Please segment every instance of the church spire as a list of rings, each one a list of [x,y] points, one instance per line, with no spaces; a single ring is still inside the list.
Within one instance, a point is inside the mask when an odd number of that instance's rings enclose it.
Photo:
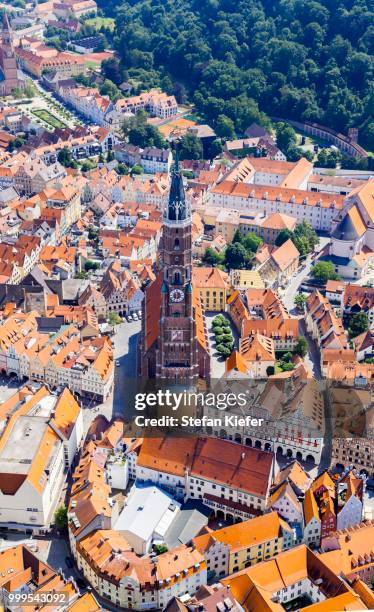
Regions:
[[[8,14],[6,11],[3,16],[3,31],[8,32],[12,31],[11,30],[9,21]]]
[[[167,209],[166,210],[166,221],[184,221],[189,218],[189,211],[186,200],[183,183],[183,179],[179,164],[179,156],[178,147],[176,144],[175,153],[175,160],[171,172],[171,184]]]

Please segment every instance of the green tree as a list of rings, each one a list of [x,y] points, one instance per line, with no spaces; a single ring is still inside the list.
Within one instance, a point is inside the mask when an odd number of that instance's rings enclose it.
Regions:
[[[87,159],[88,160],[84,160],[81,164],[81,168],[82,172],[88,172],[93,169],[96,168],[97,164],[93,160]]]
[[[242,244],[237,242],[238,243],[233,243],[227,246],[225,253],[225,263],[229,269],[240,269],[245,268],[248,260],[248,256],[245,248]]]
[[[249,232],[245,237],[243,241],[244,247],[249,251],[253,253],[256,253],[258,249],[264,241],[254,233],[253,232]]]
[[[359,312],[354,314],[350,317],[349,328],[349,334],[351,338],[353,338],[368,330],[369,328],[369,319],[367,313],[363,312]]]
[[[114,326],[119,324],[122,322],[122,318],[116,313],[114,312],[110,312],[108,318],[108,323],[112,326]]]
[[[110,100],[114,102],[116,101],[122,97],[122,93],[121,92],[118,88],[111,80],[107,79],[106,79],[102,85],[100,87],[100,94],[103,95],[107,95],[110,99]]]
[[[288,229],[284,229],[279,232],[279,233],[275,241],[275,245],[279,247],[280,246],[290,239],[292,240],[294,236],[292,231]]]
[[[238,229],[236,229],[233,238],[232,243],[237,243],[244,244],[244,237],[240,230]]]
[[[334,266],[331,261],[318,261],[311,271],[312,275],[315,279],[325,282],[329,280],[337,280],[340,278],[335,271]]]
[[[217,117],[217,120],[215,126],[215,131],[218,136],[227,140],[231,140],[236,137],[235,132],[234,122],[228,117],[222,114]]]
[[[32,98],[36,95],[37,91],[31,79],[27,79],[24,90],[24,95],[28,98]]]
[[[180,145],[179,153],[180,159],[185,160],[185,159],[192,160],[197,160],[202,159],[203,155],[203,149],[201,141],[196,134],[191,133],[187,133],[182,139]]]
[[[142,166],[140,165],[134,165],[131,169],[131,174],[139,175],[143,174],[144,170]]]
[[[321,167],[328,168],[336,168],[337,165],[341,158],[341,155],[339,151],[335,149],[328,149],[324,148],[319,151],[317,158],[317,165]]]
[[[164,553],[168,551],[168,547],[164,544],[157,544],[153,546],[154,552],[155,550],[156,555],[159,555]]]
[[[71,167],[73,160],[71,153],[71,151],[66,147],[65,147],[59,151],[57,157],[58,162],[65,167]]]
[[[213,159],[222,153],[222,143],[220,139],[216,139],[211,142],[211,143],[209,147],[209,159]]]
[[[62,529],[63,529],[67,528],[68,522],[68,511],[67,507],[63,504],[64,505],[59,506],[55,512],[54,517],[54,522],[57,528]]]
[[[291,239],[294,243],[300,254],[300,255],[305,256],[314,250],[319,241],[318,237],[312,227],[307,222],[303,221],[302,223],[297,225]]]
[[[291,362],[280,361],[279,364],[278,364],[281,370],[281,371],[285,372],[294,370],[295,365]]]
[[[222,327],[226,322],[227,321],[225,317],[224,316],[220,314],[215,316],[212,323],[213,327],[218,326]]]
[[[94,226],[90,226],[88,230],[88,238],[91,240],[97,240],[98,238],[99,232],[99,228]]]
[[[274,5],[268,0],[215,3],[210,2],[197,4],[189,0],[180,0],[171,10],[161,10],[159,3],[146,0],[121,3],[110,0],[105,7],[106,14],[114,16],[116,24],[113,43],[120,58],[120,65],[128,67],[128,78],[134,85],[135,93],[160,86],[170,94],[176,95],[179,103],[193,102],[200,119],[219,131],[220,115],[232,120],[235,133],[242,134],[253,121],[269,128],[270,122],[267,114],[275,114],[293,120],[319,122],[345,134],[350,126],[361,125],[359,139],[365,139],[366,125],[372,122],[373,92],[373,8],[370,0],[313,1],[308,3],[304,0],[285,0]],[[288,158],[296,159],[301,153],[292,134],[285,132],[283,145]],[[119,85],[118,63],[102,69],[104,76]],[[232,130],[226,131],[227,124],[223,122],[224,138],[233,138]]]
[[[143,111],[139,111],[135,116],[127,119],[123,122],[122,131],[125,138],[132,144],[143,148],[148,147],[166,148],[166,143],[158,129],[154,126],[147,123],[147,116]]]
[[[226,358],[231,354],[232,350],[233,349],[223,344],[218,344],[216,348],[217,352],[221,355]]]
[[[299,336],[297,340],[296,344],[294,348],[294,354],[298,355],[303,358],[307,354],[308,350],[308,343],[305,337],[303,336]]]
[[[97,270],[100,266],[99,262],[94,261],[90,260],[87,260],[85,263],[85,271]]]
[[[295,295],[294,302],[298,309],[302,310],[304,309],[307,298],[305,294],[301,293],[299,293]]]
[[[205,263],[212,266],[216,266],[223,263],[224,259],[223,255],[221,253],[217,253],[212,247],[208,247],[206,250],[204,255],[202,259],[204,263]]]
[[[105,79],[112,81],[115,85],[119,86],[127,77],[126,72],[123,67],[120,63],[118,59],[114,57],[112,57],[103,61],[101,65],[101,71]]]
[[[126,175],[129,173],[129,169],[128,168],[125,164],[119,163],[118,163],[115,169],[116,173],[120,175]]]
[[[296,144],[297,139],[295,130],[292,126],[286,123],[281,122],[281,123],[276,124],[276,139],[277,145],[286,156],[289,149]]]

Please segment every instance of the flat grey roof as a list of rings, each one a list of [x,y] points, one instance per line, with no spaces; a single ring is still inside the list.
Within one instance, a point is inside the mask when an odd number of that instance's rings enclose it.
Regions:
[[[16,421],[8,438],[0,454],[0,473],[28,474],[30,466],[36,454],[49,421],[49,417],[24,415],[19,417]]]
[[[170,550],[182,544],[188,544],[194,537],[198,535],[202,528],[206,526],[210,515],[212,511],[206,505],[199,501],[189,500],[181,509],[165,536],[165,542]]]
[[[162,519],[164,518],[166,513],[174,510],[176,516],[180,505],[174,498],[166,492],[155,486],[144,486],[134,485],[128,497],[126,505],[117,519],[113,529],[120,531],[128,531],[133,533],[144,540],[148,540],[152,535]]]

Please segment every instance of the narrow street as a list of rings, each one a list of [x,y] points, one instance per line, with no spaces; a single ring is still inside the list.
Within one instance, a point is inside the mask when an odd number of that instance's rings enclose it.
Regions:
[[[310,255],[308,257],[298,272],[292,277],[285,290],[279,290],[283,302],[288,311],[291,313],[295,311],[294,299],[298,292],[301,284],[310,273],[313,266],[318,258],[318,255],[313,261]],[[330,238],[322,236],[316,250],[318,254],[324,249],[330,240]]]
[[[120,416],[128,419],[131,415],[131,407],[133,403],[132,399],[135,392],[137,379],[136,372],[137,365],[136,360],[138,339],[141,327],[141,321],[137,321],[129,322],[125,321],[115,327],[115,333],[112,339],[114,350],[114,361],[115,365],[114,380],[114,390],[107,400],[101,404],[97,405],[92,403],[84,406],[83,411],[84,429],[87,431],[93,419],[99,414],[103,415],[109,420],[114,416]],[[115,363],[119,363],[118,367]]]
[[[322,379],[321,367],[320,358],[320,350],[317,344],[310,336],[307,332],[304,318],[299,318],[299,335],[304,336],[308,343],[309,349],[307,354],[304,359],[307,365],[311,370],[316,380],[319,381]]]

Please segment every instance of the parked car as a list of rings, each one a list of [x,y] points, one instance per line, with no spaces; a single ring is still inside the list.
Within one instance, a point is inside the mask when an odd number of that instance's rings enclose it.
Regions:
[[[118,368],[120,365],[120,361],[118,360],[117,359],[115,363]]]
[[[128,315],[127,317],[127,321],[130,322],[134,321],[133,320],[133,319],[132,315]]]
[[[138,320],[138,315],[136,313],[133,313],[132,317],[133,315],[133,320],[136,321]]]

